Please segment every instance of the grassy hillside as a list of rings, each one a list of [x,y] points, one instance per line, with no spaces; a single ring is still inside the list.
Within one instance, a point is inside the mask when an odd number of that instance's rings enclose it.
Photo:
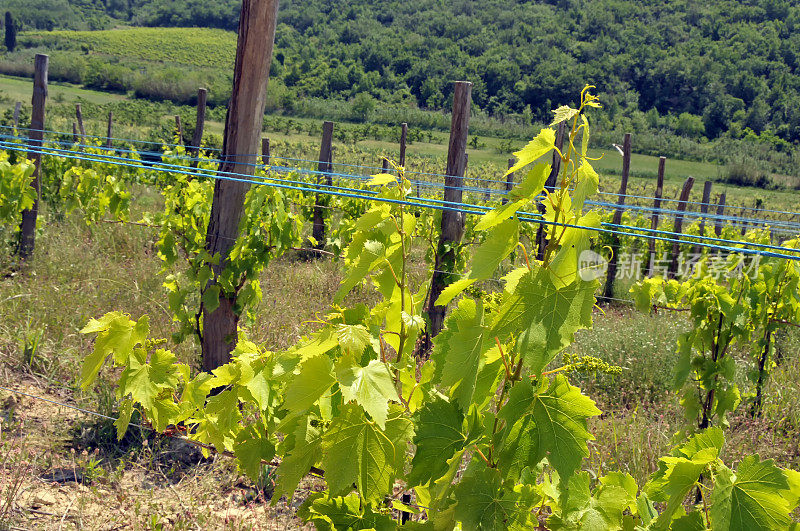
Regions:
[[[122,29],[99,31],[70,31],[32,32],[26,35],[26,46],[48,48],[61,52],[73,51],[100,56],[104,56],[113,61],[122,58],[208,68],[232,69],[236,50],[236,34],[228,31],[205,28],[122,28]]]

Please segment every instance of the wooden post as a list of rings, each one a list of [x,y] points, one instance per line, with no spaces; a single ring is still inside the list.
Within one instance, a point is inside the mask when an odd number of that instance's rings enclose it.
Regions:
[[[654,202],[654,210],[651,219],[651,230],[655,230],[658,228],[659,214],[659,210],[661,206],[661,199],[663,195],[663,185],[665,170],[666,157],[660,157],[659,160],[657,183]],[[649,258],[648,265],[648,277],[652,277],[654,273],[655,251],[655,240],[651,238],[648,241],[648,254]]]
[[[73,144],[75,144],[79,143],[79,138],[77,126],[76,122],[72,122],[73,138]]]
[[[401,126],[400,149],[399,166],[405,166],[406,160],[406,147],[407,139],[408,127],[407,123],[402,123]]]
[[[387,158],[385,157],[381,157],[382,163],[382,173],[387,173],[389,170],[389,162]]]
[[[678,207],[678,214],[676,214],[673,232],[679,235],[682,231],[683,213],[686,209],[688,200],[694,181],[694,177],[688,177],[684,184],[680,195]],[[668,278],[672,279],[676,276],[678,267],[679,249],[679,241],[674,241],[672,248],[672,252],[671,261],[668,270]],[[673,238],[678,238],[678,236],[673,236]]]
[[[16,132],[19,126],[19,119],[21,108],[22,102],[16,102],[13,118],[14,130],[16,134]]]
[[[321,172],[316,179],[319,184],[322,180],[322,173],[330,173],[331,169],[332,153],[332,142],[334,125],[333,122],[327,121],[323,123],[323,132],[318,165],[318,171]],[[315,248],[322,249],[325,245],[325,217],[324,208],[328,202],[320,194],[316,194],[315,199],[315,205],[313,215],[313,222],[312,235],[316,242]],[[324,180],[326,185],[332,185],[331,175],[327,175]]]
[[[508,204],[508,199],[507,194],[511,192],[513,188],[514,182],[514,173],[510,173],[507,177],[505,188],[506,190],[506,194],[501,201],[503,205]],[[508,169],[514,166],[515,160],[513,157],[508,160]]]
[[[269,166],[271,162],[271,151],[270,142],[269,138],[262,138],[262,145],[261,149],[262,155],[262,165]]]
[[[106,143],[106,147],[110,149],[112,148],[112,142],[113,120],[113,113],[109,110],[108,117],[107,132]]]
[[[270,64],[272,56],[279,0],[243,0],[238,29],[238,40],[234,71],[232,96],[229,104],[219,171],[253,175],[258,143],[262,129]],[[239,226],[243,211],[244,199],[249,187],[247,183],[216,179],[205,247],[211,256],[220,256],[219,263],[212,266],[216,277],[228,264],[228,255],[239,233]],[[202,365],[204,370],[210,371],[228,362],[238,339],[238,316],[234,310],[236,302],[235,296],[220,291],[218,308],[210,312],[203,310]]]
[[[76,117],[78,125],[78,129],[80,133],[80,143],[85,145],[86,141],[86,133],[83,121],[82,110],[81,104],[79,102],[76,106]]]
[[[705,181],[704,184],[703,193],[700,208],[701,218],[700,216],[699,235],[701,236],[705,236],[704,231],[705,229],[706,217],[708,210],[712,185],[712,181]],[[695,245],[692,252],[695,257],[701,253],[702,249],[701,245]]]
[[[177,144],[182,145],[183,145],[183,131],[182,126],[181,119],[179,115],[175,115],[176,132],[177,140]]]
[[[41,164],[42,154],[37,152],[43,143],[45,123],[45,108],[48,91],[48,75],[49,55],[37,54],[35,58],[32,103],[33,107],[29,135],[29,140],[32,150],[27,157],[34,161],[35,167],[31,184],[37,194],[32,208],[22,211],[18,252],[21,259],[26,260],[32,256],[35,245],[35,231],[38,213],[38,207],[41,194],[40,186]]]
[[[545,183],[545,188],[551,192],[556,186],[561,166],[561,158],[557,151],[553,150],[551,171]],[[537,255],[537,259],[543,260],[545,250],[547,243],[545,225],[539,224],[536,235]],[[566,133],[566,125],[564,121],[558,124],[555,145],[559,150],[563,149],[564,138]],[[538,202],[537,207],[540,214],[544,214],[545,208],[544,203]]]
[[[717,210],[716,212],[717,218],[715,221],[715,234],[717,238],[721,237],[723,222],[721,218],[724,214],[726,203],[726,193],[724,192],[719,196]]]
[[[463,236],[465,224],[464,213],[456,209],[442,210],[441,229],[431,286],[427,303],[428,328],[425,349],[429,348],[431,339],[442,330],[446,307],[436,306],[435,302],[447,285],[454,280],[451,276],[455,263],[457,253],[455,248]],[[463,192],[462,188],[466,162],[466,152],[471,104],[472,83],[458,80],[455,84],[451,126],[445,182],[444,201],[458,203],[462,202]]]
[[[553,152],[552,159],[551,172],[546,182],[545,186],[552,190],[555,186],[561,169],[561,157],[558,152],[554,150]],[[555,144],[559,151],[563,150],[564,139],[566,132],[566,123],[562,121],[558,125]]]
[[[198,99],[197,108],[196,123],[191,146],[191,153],[194,157],[198,156],[203,136],[206,111],[207,97],[207,89],[201,87],[198,91]]]
[[[623,160],[621,182],[617,202],[617,208],[614,213],[613,222],[614,225],[619,225],[621,222],[627,189],[630,168],[631,146],[631,134],[627,132],[624,136],[623,147]],[[603,294],[604,299],[609,300],[614,297],[613,286],[617,271],[620,243],[619,238],[615,233],[612,237],[611,247],[612,253],[608,265],[606,281]]]

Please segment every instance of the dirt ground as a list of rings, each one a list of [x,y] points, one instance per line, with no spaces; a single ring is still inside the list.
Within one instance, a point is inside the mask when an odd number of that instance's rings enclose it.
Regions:
[[[114,445],[110,423],[74,409],[0,389],[0,530],[79,529],[91,530],[188,529],[301,529],[303,523],[294,517],[294,511],[309,492],[320,486],[318,481],[308,477],[290,504],[283,500],[272,506],[263,492],[238,472],[231,459],[222,455],[204,458],[196,448],[176,440],[139,430]],[[0,386],[55,402],[76,406],[71,393],[32,376],[13,372],[5,368]]]

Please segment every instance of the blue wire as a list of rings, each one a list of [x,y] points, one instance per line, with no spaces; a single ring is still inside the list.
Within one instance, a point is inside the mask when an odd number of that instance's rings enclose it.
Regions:
[[[606,233],[664,241],[675,243],[691,244],[701,247],[725,250],[732,252],[800,260],[800,256],[793,256],[746,248],[716,245],[692,241],[697,239],[792,252],[800,252],[794,249],[752,242],[745,242],[700,236],[691,236],[667,231],[613,224],[603,222],[601,226],[612,227],[648,233],[644,235],[607,229],[554,222],[527,217],[538,213],[518,212],[516,217],[522,221],[602,232]],[[243,175],[230,172],[218,172],[211,174],[172,170],[172,173],[198,177],[208,177],[250,184],[271,186],[277,188],[291,189],[336,196],[380,201],[389,203],[443,210],[455,210],[471,214],[483,215],[492,208],[478,205],[434,200],[423,198],[409,197],[419,201],[435,203],[431,204],[418,203],[375,196],[376,192],[321,185],[331,190],[325,191],[315,188],[311,188],[302,183],[303,186],[291,186],[283,184],[272,184],[254,180],[249,175],[247,179],[232,177],[228,175]],[[143,169],[149,169],[142,165],[109,162],[86,157],[65,155],[64,157]],[[679,239],[656,236],[651,234],[661,234],[679,236]],[[271,179],[281,182],[288,182],[284,180]],[[346,190],[341,192],[335,190]]]

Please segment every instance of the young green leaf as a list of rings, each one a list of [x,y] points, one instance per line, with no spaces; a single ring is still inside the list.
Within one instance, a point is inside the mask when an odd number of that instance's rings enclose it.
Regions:
[[[386,423],[386,429],[382,430],[374,423],[366,419],[363,410],[358,406],[350,404],[344,406],[323,437],[323,467],[326,472],[325,478],[332,495],[348,494],[354,484],[365,502],[370,503],[377,502],[389,491],[397,474],[402,472],[407,445],[413,434],[413,427],[410,421],[398,415],[391,417]]]
[[[336,365],[336,377],[345,403],[355,401],[366,411],[381,429],[385,429],[386,419],[388,414],[389,402],[399,402],[398,394],[391,375],[385,363],[374,359],[365,367],[360,366],[351,355],[345,355]]]

